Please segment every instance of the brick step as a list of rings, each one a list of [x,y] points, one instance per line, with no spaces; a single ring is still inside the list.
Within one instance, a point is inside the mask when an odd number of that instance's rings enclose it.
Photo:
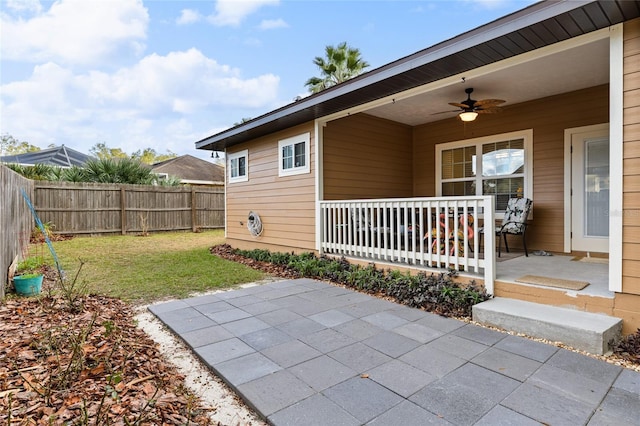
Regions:
[[[605,315],[507,298],[496,297],[489,300],[473,306],[473,320],[482,324],[528,335],[528,336],[561,342],[572,347],[594,354],[603,355],[611,350],[610,344],[620,339],[622,327],[622,319]]]

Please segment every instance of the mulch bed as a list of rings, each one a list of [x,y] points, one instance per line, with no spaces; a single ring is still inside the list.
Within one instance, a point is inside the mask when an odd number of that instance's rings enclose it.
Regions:
[[[66,300],[48,296],[44,295],[38,298],[7,298],[0,308],[0,424],[32,425],[41,424],[111,424],[116,425],[133,424],[176,425],[193,424],[212,425],[206,407],[184,387],[183,377],[162,358],[157,344],[135,325],[133,308],[117,299],[93,295],[81,298],[82,310],[70,309]]]

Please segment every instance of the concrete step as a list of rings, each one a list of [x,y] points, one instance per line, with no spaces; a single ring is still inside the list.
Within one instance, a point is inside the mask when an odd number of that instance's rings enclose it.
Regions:
[[[602,314],[598,314],[506,298],[495,297],[489,300],[473,306],[473,320],[479,323],[535,337],[561,342],[572,347],[594,354],[601,355],[611,350],[610,345],[613,341],[619,340],[621,336],[622,323],[621,319]]]

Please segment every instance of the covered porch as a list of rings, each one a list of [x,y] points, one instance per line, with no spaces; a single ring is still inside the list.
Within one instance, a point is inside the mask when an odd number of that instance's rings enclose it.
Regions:
[[[607,256],[573,253],[550,253],[540,250],[530,250],[527,257],[519,242],[520,236],[508,236],[511,249],[507,253],[503,244],[500,258],[497,252],[495,202],[492,196],[473,197],[435,197],[326,201],[319,202],[321,224],[319,232],[321,254],[343,256],[358,261],[371,262],[382,268],[388,267],[403,268],[415,271],[440,271],[455,270],[461,278],[473,279],[483,283],[490,294],[595,312],[612,314],[614,293],[609,288],[609,266]],[[526,282],[526,276],[547,277],[550,283]],[[588,284],[582,288],[566,288],[564,280],[569,280],[571,284],[582,281]]]

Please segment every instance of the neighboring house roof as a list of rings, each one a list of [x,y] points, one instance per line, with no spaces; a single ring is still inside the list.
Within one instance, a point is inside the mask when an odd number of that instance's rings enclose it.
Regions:
[[[54,166],[67,167],[77,166],[82,167],[89,160],[94,158],[90,156],[62,145],[61,146],[22,154],[0,157],[0,163],[30,165],[41,164],[45,164]]]
[[[196,142],[196,149],[221,150],[275,132],[406,91],[433,82],[457,75],[575,37],[587,34],[640,16],[640,8],[637,1],[615,0],[577,0],[573,1],[543,1],[423,50],[368,72],[318,93]]]
[[[225,176],[225,172],[224,167],[198,158],[190,155],[184,155],[153,164],[151,167],[154,173],[164,173],[168,175],[177,177],[181,179],[183,183],[204,184],[224,184]]]

